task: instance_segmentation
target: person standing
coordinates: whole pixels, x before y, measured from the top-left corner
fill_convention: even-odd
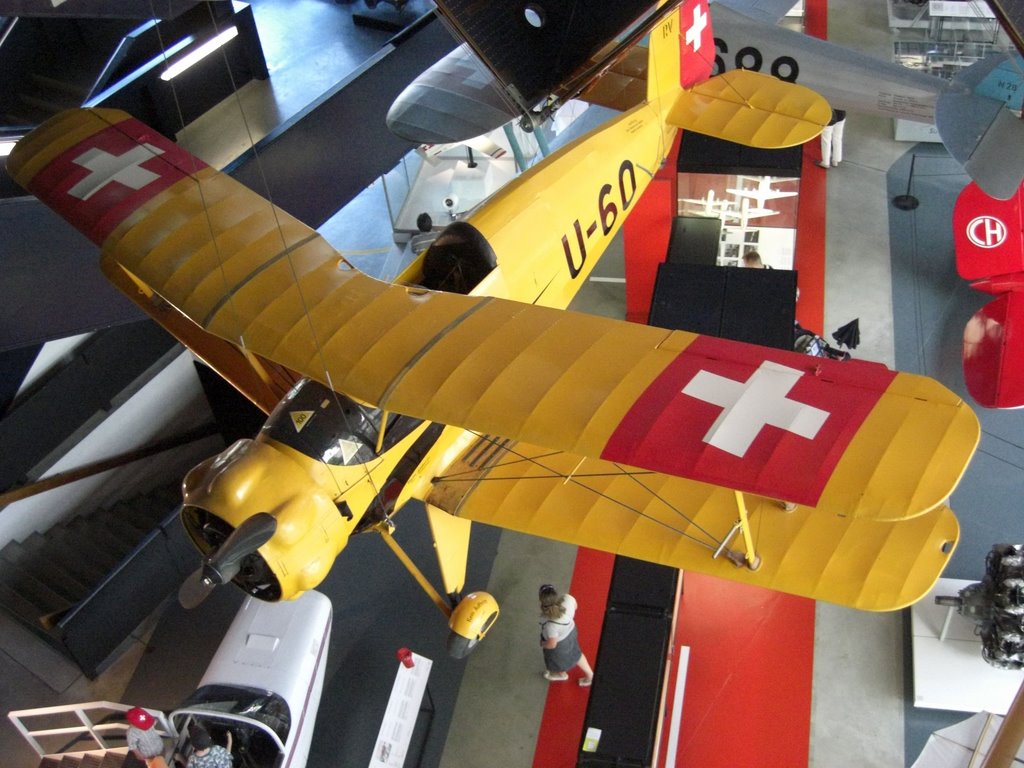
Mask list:
[[[835,167],[842,161],[843,149],[843,138],[846,115],[845,111],[833,108],[830,121],[820,134],[822,160],[817,164],[824,168]]]
[[[154,727],[156,720],[148,711],[140,707],[133,707],[126,712],[125,717],[129,724],[126,735],[127,746],[138,759],[143,761],[151,768],[167,768],[163,757],[164,747],[164,740]]]
[[[771,267],[764,264],[758,251],[754,250],[746,251],[741,258],[740,266],[744,268],[763,269],[771,269]]]
[[[568,594],[560,595],[553,585],[545,584],[540,587],[539,594],[541,613],[540,617],[541,637],[540,642],[543,652],[546,670],[543,676],[551,682],[568,680],[568,670],[578,666],[584,675],[577,681],[582,688],[591,685],[593,678],[593,671],[579,645],[574,616],[577,609],[577,602],[574,597]]]

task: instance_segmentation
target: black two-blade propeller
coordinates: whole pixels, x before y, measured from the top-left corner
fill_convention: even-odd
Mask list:
[[[180,604],[187,609],[195,608],[205,600],[215,587],[230,582],[238,573],[244,558],[255,551],[272,537],[276,529],[277,521],[275,517],[265,512],[260,512],[247,519],[230,534],[223,544],[205,557],[201,566],[182,583],[178,595]]]

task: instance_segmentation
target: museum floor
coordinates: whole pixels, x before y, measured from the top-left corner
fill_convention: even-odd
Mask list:
[[[831,171],[811,170],[826,177],[824,335],[858,316],[863,340],[855,356],[934,376],[962,391],[958,365],[960,333],[972,310],[981,303],[955,275],[948,217],[953,198],[967,179],[939,147],[894,143],[889,120],[851,113],[847,122],[844,163]],[[537,584],[571,584],[577,557],[575,548],[508,533],[482,538],[488,591],[503,596],[503,618],[486,643],[468,660],[457,694],[446,732],[433,735],[444,750],[429,750],[418,765],[470,768],[546,765],[537,749],[539,732],[551,739],[544,717],[548,684],[542,680],[532,628]],[[814,607],[813,680],[810,708],[810,765],[820,768],[889,768],[912,763],[931,730],[967,715],[912,707],[907,613],[871,614],[820,604]],[[6,709],[103,699],[162,706],[173,702],[176,687],[202,670],[239,598],[225,593],[213,599],[200,620],[169,604],[136,633],[122,658],[95,682],[79,677],[66,661],[45,650],[11,649],[18,632],[1,620],[0,691]],[[344,21],[359,6],[314,0],[253,0],[272,76],[270,82],[242,90],[247,109],[266,112],[254,131],[267,131],[275,118],[298,110],[355,66],[387,36],[345,26]],[[980,451],[951,504],[961,520],[962,542],[945,576],[980,579],[985,551],[996,541],[1019,542],[1024,534],[1015,504],[1022,482],[1021,413],[981,414],[984,433]],[[338,565],[326,586],[347,594],[348,624],[335,623],[335,642],[356,649],[403,621],[437,624],[412,584],[375,570],[370,576],[388,587],[370,587],[357,566]],[[390,228],[380,189],[372,188],[323,229],[335,246],[369,260],[386,259],[392,246]],[[829,39],[886,58],[890,41],[885,0],[829,0]],[[376,729],[373,718],[359,710],[359,691],[346,690],[324,700],[317,730]],[[731,679],[723,663],[719,695],[744,701],[752,717],[771,718],[771,694],[754,701],[752,680]],[[215,110],[193,139],[217,141],[209,150],[213,157],[246,140]],[[625,303],[621,286],[603,281],[582,297],[580,308],[621,315]],[[12,727],[0,726],[0,763],[15,768],[33,766]],[[923,204],[916,212],[898,212],[888,201],[906,186],[912,152],[930,159],[917,163],[913,185]],[[677,764],[703,768],[736,765],[729,744],[748,726],[740,718],[732,732],[705,734],[720,745],[720,762],[691,764],[680,754]],[[752,608],[706,619],[752,637],[763,620]],[[328,741],[314,747],[310,767],[355,765]],[[623,274],[620,249],[609,252],[599,274],[613,277]],[[351,650],[330,663],[329,674],[361,662]],[[375,545],[358,543],[355,562],[376,562]],[[344,683],[350,690],[366,679],[354,672]],[[748,765],[787,768],[766,760]]]

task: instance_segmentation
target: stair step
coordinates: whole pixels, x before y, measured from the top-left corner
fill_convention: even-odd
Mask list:
[[[138,760],[130,753],[124,754],[116,752],[108,752],[105,756],[100,768],[146,768],[146,764]]]
[[[96,543],[91,540],[87,522],[77,518],[73,519],[52,528],[43,535],[49,546],[69,551],[79,558],[83,557],[83,548]],[[88,556],[90,568],[99,571],[101,575],[105,574],[120,560],[121,556],[117,551],[109,551],[105,548],[97,547],[88,551]]]
[[[88,594],[89,585],[81,583],[65,571],[62,563],[52,560],[21,558],[16,551],[16,543],[12,541],[13,546],[9,545],[0,552],[0,570],[8,568],[23,571],[45,585],[53,592],[64,598],[73,604],[84,598]]]
[[[91,752],[82,756],[81,760],[78,764],[79,768],[101,768],[103,761],[103,754]]]
[[[29,75],[29,80],[37,86],[39,90],[46,90],[59,93],[79,105],[84,101],[88,94],[88,88],[83,88],[82,86],[52,77],[47,76],[36,73]]]
[[[50,756],[46,756],[40,761],[38,768],[61,768],[63,762],[61,758]]]
[[[154,493],[154,500],[158,502],[161,506],[165,506],[169,512],[182,503],[182,492],[181,481],[178,480],[171,484],[157,489]]]
[[[73,603],[55,592],[43,583],[23,569],[6,563],[0,563],[0,582],[11,590],[20,595],[35,606],[40,616],[49,616],[66,611]]]
[[[43,553],[44,556],[61,563],[68,573],[91,589],[109,572],[109,568],[105,568],[94,556],[84,557],[81,549],[73,545],[69,545],[60,539],[44,537],[42,534],[34,533],[21,542],[21,546],[35,553]]]
[[[159,487],[146,494],[114,503],[111,507],[100,509],[82,516],[92,520],[101,520],[107,525],[126,523],[148,534],[178,506],[181,500],[180,481],[176,481],[168,486]]]
[[[139,536],[144,536],[153,530],[156,525],[156,521],[152,512],[145,501],[132,500],[116,502],[109,510],[102,510],[107,514],[103,515],[113,524],[126,526],[138,532]]]
[[[38,635],[46,637],[52,643],[57,643],[57,639],[49,635],[43,622],[44,615],[39,611],[38,607],[26,598],[0,581],[0,604],[9,614]]]
[[[80,516],[72,519],[64,524],[63,528],[66,534],[62,537],[64,541],[68,541],[68,534],[82,540],[76,543],[83,547],[93,546],[109,557],[105,559],[113,560],[111,567],[120,561],[134,546],[136,542],[125,541],[122,537],[107,530],[102,526],[90,525],[88,519]],[[95,552],[91,554],[99,554]]]
[[[48,116],[52,116],[67,108],[67,104],[61,101],[57,101],[53,99],[44,99],[32,94],[20,93],[16,96],[23,105],[30,108],[39,114],[44,114]]]
[[[121,541],[131,549],[139,543],[152,528],[152,526],[142,527],[145,525],[132,520],[130,516],[123,510],[111,508],[97,510],[87,515],[83,516],[91,531],[100,530]]]
[[[24,116],[15,113],[5,112],[0,117],[0,125],[15,132],[19,129],[28,129],[36,125]]]

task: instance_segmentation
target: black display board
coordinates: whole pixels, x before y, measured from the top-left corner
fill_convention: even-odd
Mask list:
[[[659,266],[647,324],[664,328],[687,331],[782,349],[793,349],[797,272],[789,270],[740,268],[685,264],[664,263]]]
[[[722,220],[717,218],[690,216],[678,216],[673,219],[666,261],[672,263],[702,264],[712,266],[716,264],[721,236]]]
[[[699,173],[761,175],[784,177],[797,177],[801,176],[802,156],[802,145],[783,149],[761,149],[742,145],[686,130],[682,135],[677,164],[678,171],[682,173]]]
[[[660,711],[668,648],[671,640],[673,613],[677,597],[678,569],[620,556],[616,560],[611,581],[599,652],[594,665],[596,671],[586,713],[577,764],[580,768],[599,766],[651,766]],[[588,728],[600,729],[601,735],[595,751],[582,751]]]

